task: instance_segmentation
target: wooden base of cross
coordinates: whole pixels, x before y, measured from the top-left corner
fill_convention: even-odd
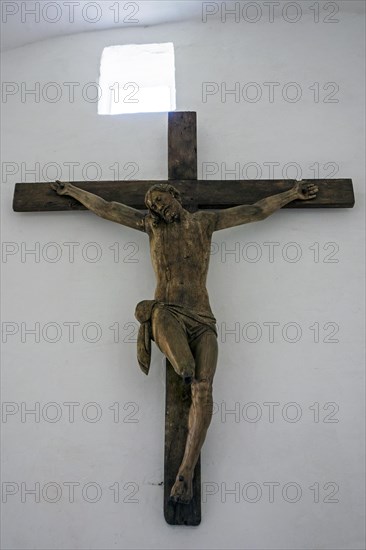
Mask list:
[[[155,183],[172,183],[181,193],[184,207],[191,212],[197,209],[219,209],[245,204],[251,204],[268,196],[288,190],[295,184],[295,180],[255,180],[207,181],[197,180],[196,112],[173,112],[169,114],[168,139],[168,160],[169,168],[168,181],[117,181],[95,182],[71,182],[76,186],[96,194],[109,201],[117,201],[132,207],[145,210],[144,197],[147,190]],[[194,496],[190,504],[177,504],[170,501],[170,492],[183,456],[187,434],[188,414],[191,402],[190,388],[185,385],[167,361],[166,382],[165,465],[164,470],[164,513],[166,521],[173,525],[198,525],[201,520],[201,482],[200,459],[196,466],[194,478]],[[41,183],[16,183],[12,209],[17,212],[85,210],[84,206],[70,196],[66,198],[58,195],[51,189],[48,182]],[[315,183],[319,189],[317,197],[310,201],[293,201],[284,208],[350,208],[354,206],[354,193],[351,179],[318,179],[316,180],[303,180],[304,183]]]

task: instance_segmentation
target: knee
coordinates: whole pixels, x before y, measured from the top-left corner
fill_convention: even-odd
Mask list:
[[[192,359],[188,358],[183,362],[181,362],[179,366],[180,366],[181,375],[184,381],[184,383],[188,385],[191,384],[194,379],[195,369],[195,362],[192,356]]]

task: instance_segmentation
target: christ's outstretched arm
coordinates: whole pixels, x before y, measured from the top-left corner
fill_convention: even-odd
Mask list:
[[[70,183],[57,181],[49,185],[60,195],[67,195],[73,197],[81,203],[87,208],[102,218],[119,223],[134,229],[145,231],[144,222],[144,214],[138,210],[117,202],[109,202],[98,196],[74,186]]]
[[[251,205],[241,205],[236,207],[224,209],[216,213],[216,217],[215,231],[239,225],[262,220],[266,218],[277,210],[296,199],[307,200],[315,198],[318,191],[317,185],[309,184],[303,185],[300,181],[295,184],[293,188],[287,191],[263,199]]]

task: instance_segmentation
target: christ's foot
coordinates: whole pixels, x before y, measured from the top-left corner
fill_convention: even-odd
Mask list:
[[[188,504],[191,500],[193,496],[192,476],[190,476],[178,474],[175,482],[171,490],[170,499],[174,502],[185,504]]]

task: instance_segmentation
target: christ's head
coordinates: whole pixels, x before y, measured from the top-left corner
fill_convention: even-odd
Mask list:
[[[167,184],[155,184],[147,192],[145,198],[145,203],[156,223],[163,221],[167,223],[171,223],[179,219],[183,208],[181,202],[181,197],[179,191],[171,185]]]

